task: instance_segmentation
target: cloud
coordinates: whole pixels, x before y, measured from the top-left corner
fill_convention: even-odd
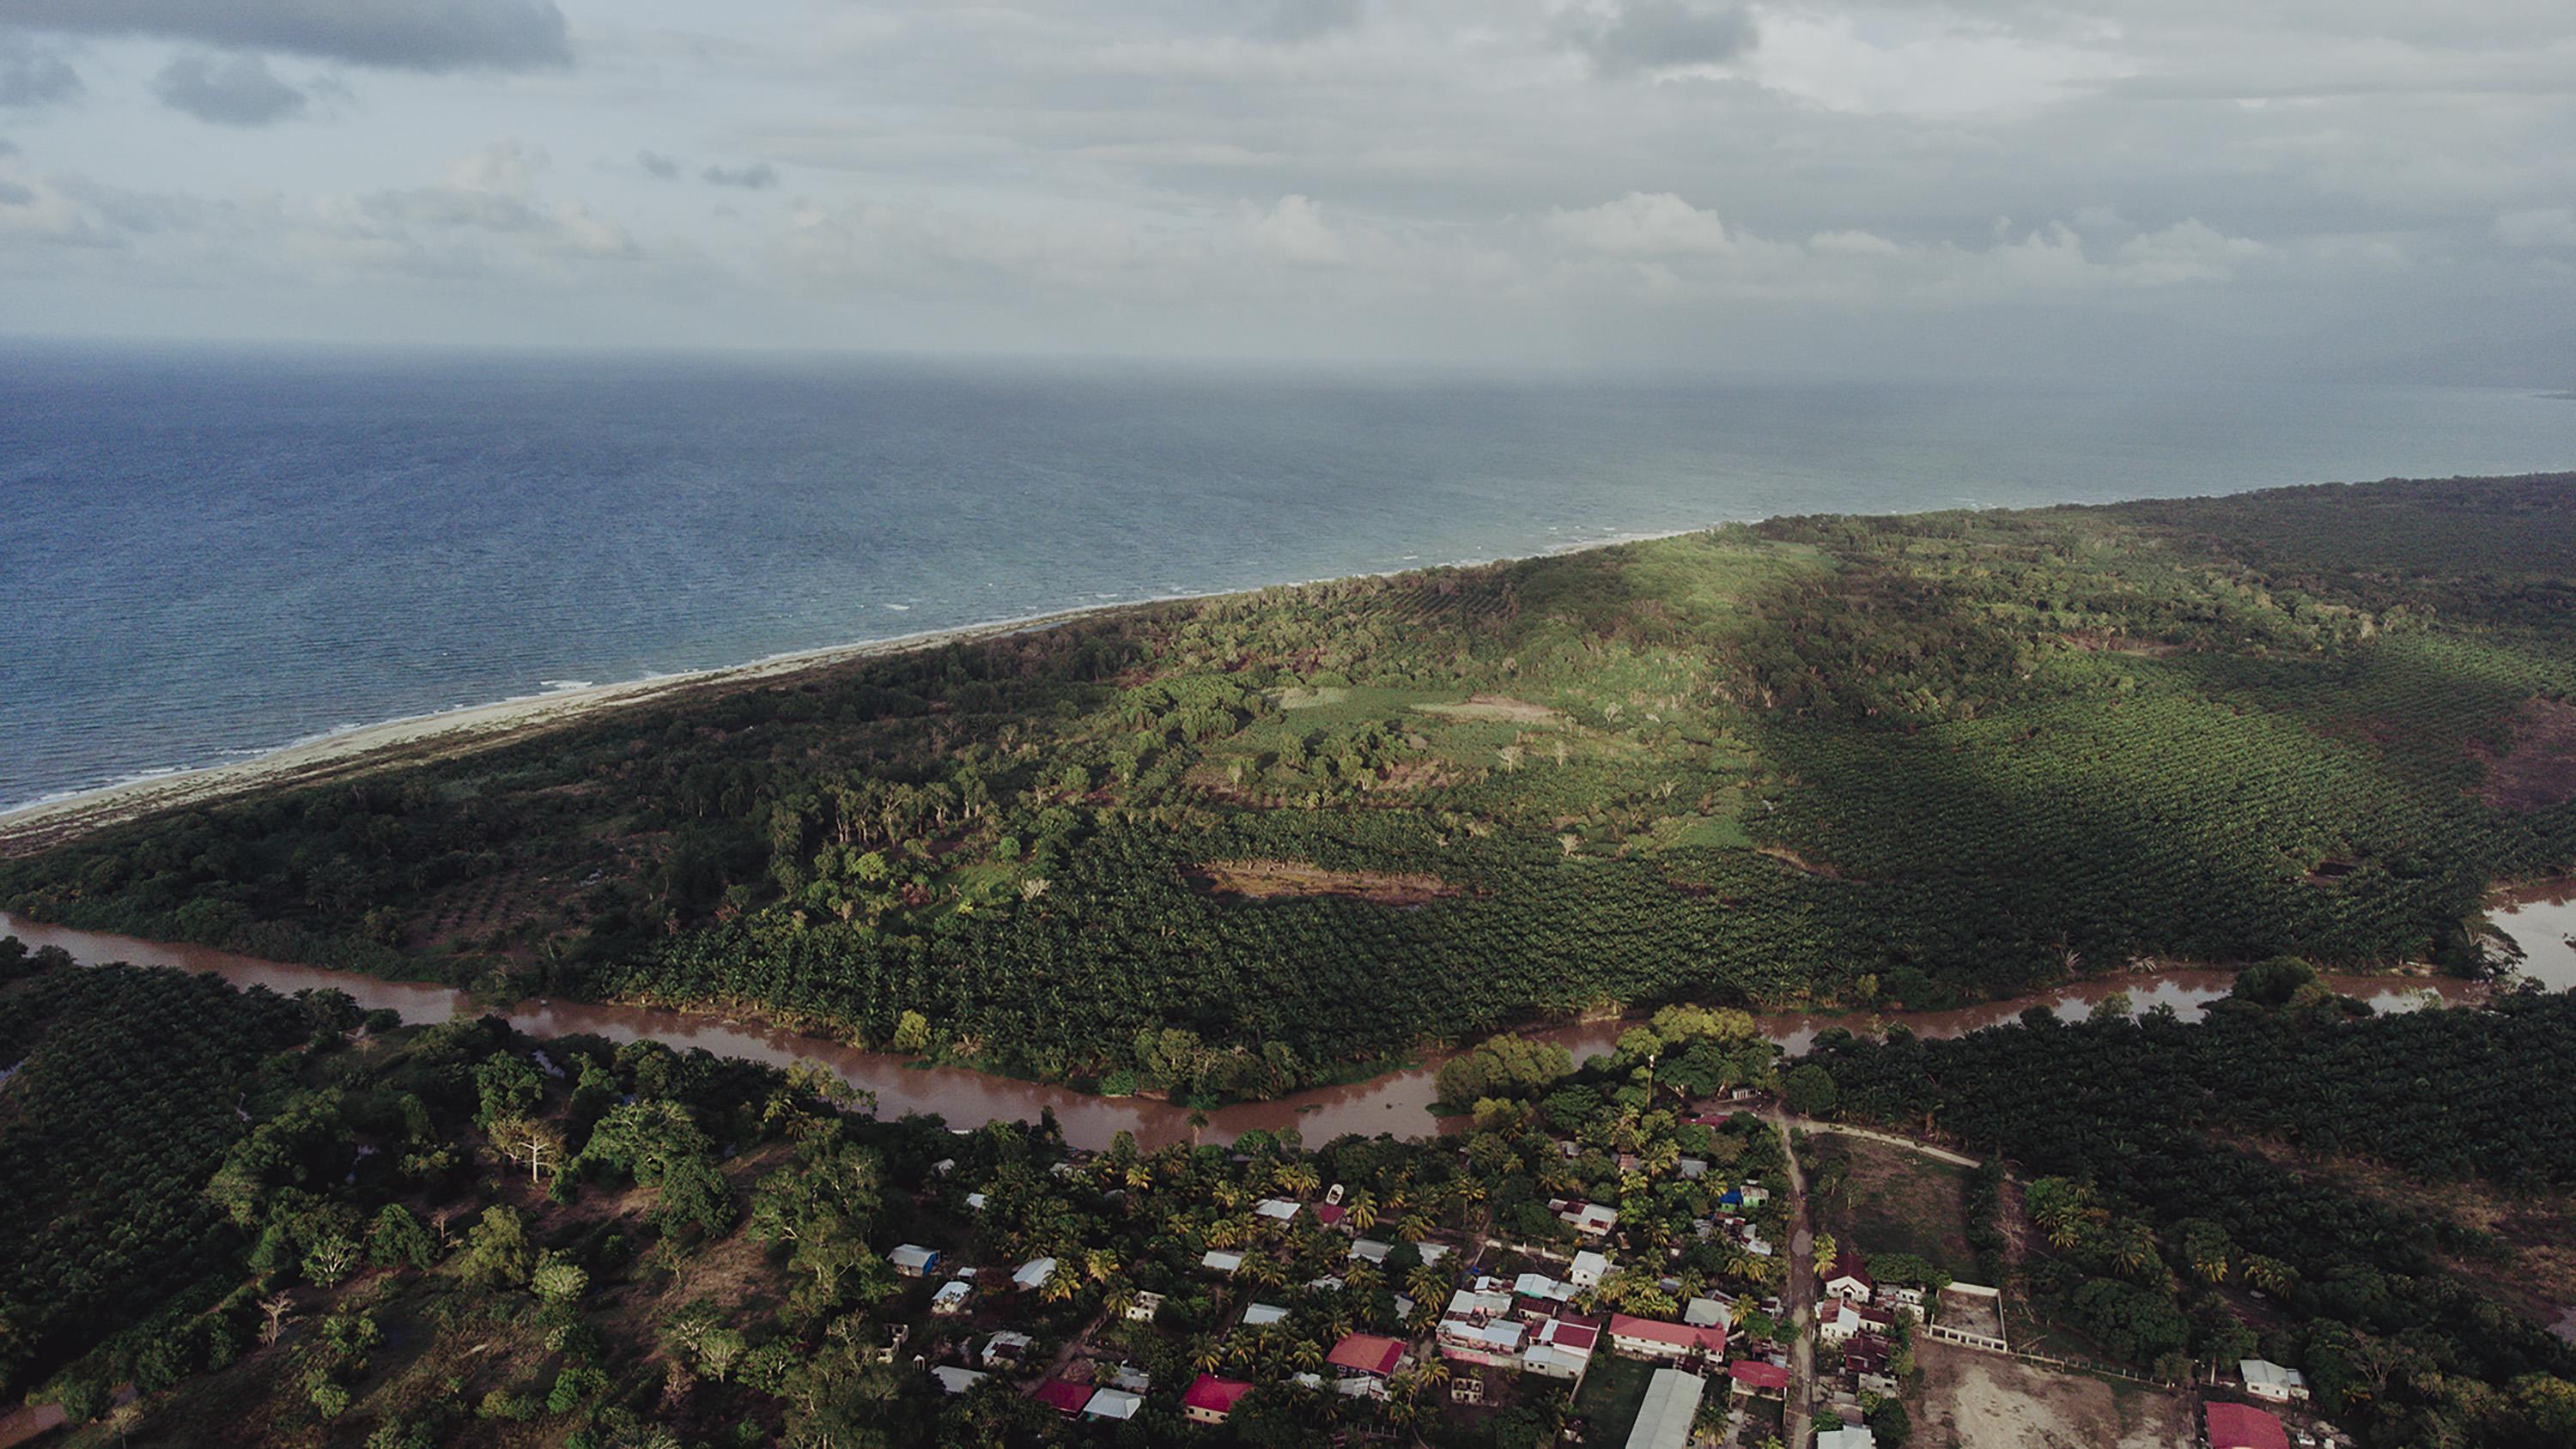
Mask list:
[[[2576,248],[2576,208],[2561,206],[2505,212],[2498,217],[2493,228],[2496,239],[2506,246],[2518,249]]]
[[[535,177],[549,163],[545,153],[505,139],[454,162],[439,185],[372,193],[336,209],[344,230],[376,240],[411,243],[443,233],[480,233],[509,239],[525,252],[562,258],[627,259],[641,256],[641,249],[623,228],[574,201],[546,201],[535,194]]]
[[[0,23],[89,35],[151,35],[228,48],[286,52],[376,67],[437,72],[479,68],[526,70],[566,65],[572,59],[563,15],[552,0],[0,0]]]
[[[677,178],[680,167],[676,159],[664,154],[646,150],[637,153],[637,164],[646,173],[658,179],[669,180]]]
[[[28,43],[25,39],[0,30],[0,108],[30,108],[71,99],[84,90],[80,77],[67,62]]]
[[[261,126],[299,114],[307,105],[307,95],[275,77],[260,55],[238,55],[221,59],[195,54],[175,56],[153,80],[154,93],[167,105],[209,123],[243,127]]]
[[[767,189],[776,185],[779,178],[774,167],[766,162],[731,168],[718,164],[710,164],[701,173],[702,180],[711,185],[749,190]]]
[[[1636,258],[1711,255],[1730,251],[1734,244],[1717,212],[1697,209],[1673,192],[1647,194],[1633,192],[1620,199],[1580,211],[1552,210],[1543,222],[1544,231],[1578,248],[1609,256]]]
[[[1572,23],[1567,34],[1575,47],[1589,57],[1597,74],[1612,77],[1726,63],[1754,47],[1758,33],[1750,12],[1741,5],[1700,0],[1625,0],[1605,15],[1593,14]]]

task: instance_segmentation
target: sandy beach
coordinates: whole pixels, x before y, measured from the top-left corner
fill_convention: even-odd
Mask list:
[[[1080,618],[1152,606],[1133,602],[784,654],[740,665],[548,692],[371,724],[299,742],[241,760],[136,779],[0,812],[0,855],[26,854],[103,827],[271,787],[311,784],[508,744],[617,710],[668,700],[676,695],[739,688],[871,659],[1049,628]]]

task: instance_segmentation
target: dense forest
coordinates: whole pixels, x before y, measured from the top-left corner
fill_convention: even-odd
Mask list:
[[[147,820],[0,863],[0,906],[43,919],[491,989],[722,1007],[1011,1073],[1197,1099],[1277,1092],[1552,1014],[1678,1001],[1936,1008],[2154,957],[2483,968],[2476,915],[2493,882],[2568,870],[2576,851],[2576,479],[2545,477],[2339,486],[2098,508],[1782,520],[1553,558],[1158,605],[658,702],[501,746]]]
[[[1471,1273],[1562,1272],[1579,1238],[1550,1202],[1565,1196],[1618,1205],[1612,1269],[1574,1301],[1585,1310],[1673,1317],[1688,1296],[1723,1292],[1739,1303],[1732,1343],[1744,1354],[1784,1331],[1759,1305],[1780,1288],[1785,1262],[1695,1230],[1746,1184],[1777,1189],[1783,1139],[1758,1117],[1691,1120],[1693,1092],[1776,1081],[1775,1054],[1742,1014],[1673,1007],[1588,1066],[1500,1041],[1450,1082],[1478,1098],[1474,1125],[1441,1142],[1251,1134],[1232,1145],[1071,1153],[1048,1125],[884,1120],[832,1076],[586,1037],[530,1041],[494,1018],[405,1027],[325,991],[289,1000],[167,970],[76,966],[0,945],[0,1191],[12,1204],[0,1292],[0,1394],[62,1409],[76,1445],[564,1446],[568,1449],[703,1449],[776,1443],[820,1449],[1039,1444],[1304,1446],[1341,1428],[1436,1445],[1548,1446],[1570,1421],[1619,1409],[1605,1393],[1495,1372],[1482,1403],[1451,1402],[1448,1364],[1425,1351],[1369,1396],[1298,1381],[1354,1331],[1419,1342]],[[1145,1403],[1125,1421],[1073,1419],[1030,1393],[1042,1383],[1131,1386]],[[1183,1425],[1181,1392],[1203,1373],[1254,1385],[1221,1428]],[[907,1277],[892,1260],[905,1245],[938,1254],[930,1271]],[[1753,1230],[1787,1238],[1777,1197],[1752,1214]],[[1239,1267],[1210,1272],[1209,1252],[1240,1254]],[[1489,1236],[1529,1250],[1467,1247]]]
[[[2239,995],[2194,1024],[2111,1009],[2077,1024],[2034,1010],[2021,1023],[1938,1042],[1898,1033],[1879,1043],[1833,1032],[1795,1072],[1822,1111],[1939,1135],[2003,1157],[2027,1176],[2028,1254],[2006,1270],[2040,1315],[2071,1327],[2107,1354],[2170,1377],[2256,1354],[2303,1369],[2323,1408],[2377,1446],[2560,1446],[2576,1442],[2576,1353],[2534,1319],[2557,1312],[2559,1225],[2517,1241],[2454,1210],[2472,1194],[2499,1194],[2540,1223],[2563,1225],[2576,1155],[2576,994],[2516,993],[2489,1010],[2425,1010],[2377,1018],[2321,989],[2304,963],[2282,960],[2240,977]]]

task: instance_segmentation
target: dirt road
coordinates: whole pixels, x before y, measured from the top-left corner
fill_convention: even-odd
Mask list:
[[[1812,1401],[1814,1362],[1814,1298],[1816,1282],[1812,1233],[1803,1170],[1787,1138],[1792,1119],[1776,1107],[1769,1116],[1781,1135],[1787,1160],[1788,1216],[1791,1232],[1787,1278],[1782,1295],[1783,1306],[1795,1328],[1791,1364],[1792,1380],[1786,1402],[1785,1422],[1787,1449],[1808,1449],[1812,1439]]]

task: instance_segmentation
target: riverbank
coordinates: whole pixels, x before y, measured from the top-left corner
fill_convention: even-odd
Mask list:
[[[1174,1142],[1230,1142],[1246,1132],[1296,1130],[1312,1144],[1347,1134],[1419,1137],[1442,1131],[1436,1073],[1448,1054],[1424,1053],[1418,1064],[1369,1079],[1196,1113],[1161,1099],[1112,1098],[859,1048],[741,1017],[626,1005],[532,999],[495,1011],[520,1031],[540,1037],[594,1034],[619,1043],[643,1039],[781,1066],[801,1061],[818,1063],[877,1100],[882,1114],[931,1113],[961,1125],[997,1120],[1035,1121],[1050,1113],[1074,1146],[1097,1150],[1125,1131],[1148,1148]],[[84,966],[117,961],[213,972],[240,987],[260,985],[285,994],[308,989],[344,990],[365,1010],[394,1010],[409,1024],[428,1024],[489,1010],[461,990],[242,956],[212,949],[57,927],[0,912],[0,935],[16,935],[32,948],[58,945]],[[2075,1021],[2118,992],[2140,1013],[2165,1005],[2190,1020],[2232,988],[2234,972],[2208,967],[2170,967],[2098,978],[2030,995],[1945,1011],[1829,1014],[1757,1014],[1764,1035],[1791,1054],[1801,1053],[1825,1030],[1878,1034],[1898,1024],[1925,1038],[1949,1037],[2009,1022],[2034,1005]],[[2484,985],[2441,977],[2333,975],[2326,982],[2383,1010],[2414,1010],[2429,991],[2450,1005],[2471,1005],[2485,999]],[[1576,1058],[1610,1052],[1635,1019],[1623,1017],[1528,1028],[1520,1034],[1563,1046]]]

